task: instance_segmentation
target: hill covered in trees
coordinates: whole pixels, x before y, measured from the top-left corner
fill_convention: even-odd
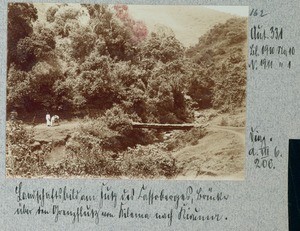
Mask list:
[[[170,30],[163,28],[149,34],[146,25],[140,21],[136,21],[129,15],[127,6],[123,5],[110,6],[100,5],[84,5],[75,7],[67,5],[56,5],[51,7],[46,11],[45,20],[39,20],[36,8],[31,4],[20,3],[9,5],[8,40],[8,69],[7,88],[8,92],[7,105],[9,110],[28,111],[40,110],[51,111],[87,111],[91,109],[107,110],[115,105],[119,106],[126,112],[144,122],[178,123],[189,121],[189,113],[192,106],[203,108],[225,108],[231,105],[235,107],[244,105],[246,80],[245,46],[246,42],[246,19],[234,18],[213,28],[206,34],[200,38],[197,45],[186,50]]]
[[[140,177],[155,177],[159,176],[172,177],[181,171],[170,152],[196,143],[207,134],[205,129],[193,129],[187,132],[179,132],[167,143],[161,132],[134,129],[131,122],[172,123],[194,122],[194,113],[206,109],[214,109],[222,113],[245,107],[246,71],[246,60],[247,20],[242,18],[233,18],[224,23],[215,25],[212,29],[199,38],[199,43],[186,49],[171,29],[163,25],[150,32],[144,22],[137,20],[130,14],[126,5],[53,4],[42,11],[36,4],[24,3],[9,3],[8,8],[7,99],[8,114],[13,110],[17,111],[20,119],[27,123],[40,115],[43,122],[46,112],[57,114],[63,119],[70,119],[72,124],[74,117],[82,116],[75,130],[65,125],[69,132],[61,131],[65,136],[63,140],[40,143],[21,123],[10,122],[7,127],[8,163],[9,174],[16,175],[29,174],[30,176],[48,174],[118,176],[126,174],[134,176],[137,171]],[[67,157],[58,167],[48,166],[45,159],[56,150],[62,150]],[[50,134],[51,130],[34,121],[41,134]]]
[[[247,24],[247,20],[242,18],[231,18],[226,23],[216,25],[207,33],[204,36],[200,37],[197,45],[188,49],[186,55],[196,63],[197,63],[200,70],[199,78],[194,79],[190,93],[197,102],[204,107],[213,107],[218,109],[229,110],[238,107],[245,106],[246,92],[246,72]],[[201,94],[201,89],[205,94]]]

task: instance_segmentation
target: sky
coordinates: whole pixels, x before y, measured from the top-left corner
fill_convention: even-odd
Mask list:
[[[219,11],[236,15],[240,16],[247,17],[249,13],[249,9],[248,6],[206,6],[204,7]]]
[[[155,31],[156,27],[161,24],[172,29],[177,39],[182,42],[184,46],[188,47],[197,43],[200,37],[213,27],[215,25],[219,23],[225,23],[229,18],[236,17],[247,17],[249,13],[248,10],[248,6],[213,6],[191,5],[128,5],[129,13],[134,19],[144,21],[150,31]]]

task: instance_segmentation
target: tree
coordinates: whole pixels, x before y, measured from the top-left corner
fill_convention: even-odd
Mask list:
[[[147,94],[148,98],[147,101],[147,105],[149,105],[149,114],[152,114],[159,119],[160,122],[165,123],[174,123],[187,122],[189,119],[188,110],[188,106],[185,99],[186,88],[190,79],[191,72],[189,66],[189,62],[183,59],[179,59],[165,63],[157,63],[157,65],[152,71],[152,73],[148,81]]]
[[[130,40],[134,45],[137,44],[146,39],[148,32],[147,28],[144,22],[134,20],[130,15],[128,11],[128,6],[123,4],[116,4],[118,5],[114,5],[114,10],[116,11],[116,15],[121,21],[125,27],[129,32],[131,36],[131,40]]]
[[[61,77],[60,70],[59,72],[60,67],[56,61],[55,46],[56,48],[55,36],[54,32],[44,24],[40,22],[33,24],[33,21],[37,21],[37,11],[33,4],[14,3],[9,4],[8,27],[8,65],[7,88],[7,103],[8,109],[14,107],[21,108],[21,110],[26,110],[30,108],[38,109],[44,106],[45,101],[49,101],[45,105],[51,105],[51,100],[54,95],[52,88],[55,81]]]
[[[164,27],[159,27],[161,28],[158,28],[157,32],[152,32],[149,37],[146,41],[142,43],[140,48],[141,50],[140,55],[140,59],[149,59],[149,58],[166,63],[183,57],[184,55],[184,50],[183,46],[175,37],[174,33],[169,29]]]
[[[193,69],[193,73],[190,77],[187,88],[187,94],[191,97],[194,102],[196,107],[200,109],[203,109],[212,107],[213,94],[214,80],[212,79],[212,75],[209,69],[194,65],[194,66],[190,68]]]
[[[62,4],[57,6],[58,8],[55,7],[49,8],[46,14],[47,19],[50,24],[52,29],[57,36],[61,36],[63,38],[68,37],[70,32],[77,29],[81,26],[79,18],[80,19],[84,13],[79,9],[67,4]]]
[[[130,60],[134,58],[135,54],[135,50],[132,46],[130,42],[131,41],[131,37],[130,33],[126,27],[124,27],[120,21],[116,16],[112,10],[106,5],[93,4],[95,5],[84,5],[87,9],[89,13],[90,17],[90,21],[89,26],[90,24],[92,30],[96,35],[98,40],[105,45],[105,51],[107,51],[111,58],[118,60]]]
[[[71,41],[70,46],[71,50],[71,54],[74,59],[79,61],[79,63],[82,63],[91,53],[95,48],[96,39],[97,39],[96,35],[87,27],[76,27],[78,28],[71,31],[69,37]]]
[[[18,56],[16,59],[16,63],[20,69],[24,70],[28,70],[30,71],[33,66],[39,61],[44,60],[49,60],[50,62],[55,59],[53,51],[54,51],[56,43],[55,41],[54,34],[50,29],[43,26],[44,25],[37,24],[34,31],[31,35],[19,40],[17,47],[17,52]]]
[[[8,39],[7,37],[8,42],[7,67],[9,68],[12,62],[18,64],[18,59],[17,46],[19,41],[30,35],[33,31],[33,22],[37,20],[37,11],[33,4],[29,3],[9,3],[8,6],[8,28],[7,26],[8,32]]]
[[[131,100],[126,99],[129,94],[126,89],[127,89],[137,82],[139,67],[133,65],[136,56],[137,50],[134,44],[130,41],[131,35],[128,27],[118,18],[113,10],[105,5],[97,5],[82,5],[83,9],[76,9],[77,11],[68,10],[65,14],[64,11],[70,8],[68,6],[62,7],[55,13],[55,19],[51,26],[54,28],[65,28],[67,23],[72,24],[73,21],[75,26],[71,26],[67,33],[60,37],[57,37],[58,45],[56,50],[63,61],[65,68],[65,80],[61,82],[59,89],[67,94],[67,97],[76,109],[81,109],[89,107],[108,108],[114,104],[126,101],[128,107]],[[85,25],[77,23],[78,19],[82,15],[84,10],[88,13],[89,22]],[[60,25],[62,21],[58,18],[65,19],[65,24],[57,27],[56,22]],[[141,107],[137,106],[138,102],[135,100],[133,107]],[[61,34],[61,30],[57,30],[57,34]]]
[[[49,8],[48,9],[46,13],[46,20],[50,23],[54,22],[55,20],[55,15],[59,8],[57,7],[59,6],[53,6]]]

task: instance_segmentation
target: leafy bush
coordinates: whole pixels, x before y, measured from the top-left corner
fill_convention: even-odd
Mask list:
[[[113,138],[118,136],[118,132],[111,130],[101,118],[97,120],[90,120],[80,125],[77,131],[73,133],[69,139],[66,144],[66,150],[69,155],[75,158],[82,159],[83,161],[87,161],[100,153],[104,150],[108,150],[112,146],[114,145]]]
[[[170,156],[170,153],[163,151],[161,146],[157,145],[147,145],[145,146],[137,144],[133,147],[122,151],[118,148],[123,139],[127,139],[125,135],[129,131],[113,126],[113,127],[120,131],[115,131],[109,128],[103,118],[96,120],[88,120],[79,127],[77,132],[74,132],[65,145],[65,151],[68,157],[55,165],[47,165],[45,161],[47,155],[53,150],[53,146],[50,144],[39,145],[36,149],[32,130],[25,129],[21,121],[9,121],[7,124],[7,153],[6,158],[7,176],[14,176],[30,177],[43,176],[64,177],[75,176],[92,176],[119,177],[123,176],[130,177],[150,178],[161,177],[170,177],[175,176],[178,172],[175,159]],[[116,114],[109,112],[106,119],[113,121],[110,125],[115,124],[121,125],[115,118]],[[142,138],[135,137],[137,143]],[[142,139],[150,135],[146,133]],[[120,113],[122,112],[118,109],[114,109]]]
[[[170,156],[170,154],[164,151],[157,145],[148,145],[144,146],[136,143],[142,139],[135,135],[135,146],[126,150],[122,149],[122,145],[127,144],[132,144],[133,138],[124,135],[134,133],[133,130],[128,130],[123,127],[124,123],[116,119],[116,116],[121,115],[119,109],[115,109],[106,114],[107,118],[100,120],[95,120],[81,126],[77,132],[73,134],[66,144],[66,149],[71,161],[62,163],[63,168],[69,173],[76,175],[89,175],[114,177],[118,176],[141,177],[146,177],[150,178],[159,177],[170,177],[176,175],[178,170],[175,163],[175,159]],[[111,121],[107,127],[105,119]],[[110,130],[109,126],[114,127],[117,131]],[[139,134],[136,130],[135,134]],[[114,114],[115,111],[119,113]]]
[[[176,162],[174,158],[170,156],[170,153],[163,151],[161,147],[157,145],[153,145],[143,146],[139,145],[132,149],[128,149],[125,153],[124,151],[122,162],[123,162],[125,174],[132,177],[144,178],[145,177],[149,178],[162,177],[167,177],[167,178],[175,176],[178,172],[178,168]]]
[[[45,160],[46,154],[50,152],[50,147],[46,145],[43,145],[40,150],[35,150],[33,136],[32,132],[26,130],[23,126],[22,121],[7,121],[6,138],[6,168],[8,176],[20,176],[31,177],[35,175],[41,175],[46,174],[45,169]]]
[[[129,130],[132,130],[131,120],[128,114],[125,113],[119,106],[115,105],[114,107],[106,111],[103,119],[104,119],[108,127],[109,128],[116,131],[120,133],[120,135],[126,134]]]

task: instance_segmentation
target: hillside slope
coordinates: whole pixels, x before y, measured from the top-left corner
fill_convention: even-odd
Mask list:
[[[204,138],[200,139],[197,145],[186,147],[173,154],[182,170],[181,174],[177,176],[177,180],[192,179],[215,179],[238,180],[244,179],[244,170],[243,166],[244,160],[245,136],[245,129],[242,127],[230,127],[214,126],[208,126],[208,133]]]
[[[229,19],[233,17],[233,15],[210,9],[206,8],[202,6],[186,6],[162,5],[158,6],[152,5],[129,5],[129,13],[132,14],[133,18],[144,21],[150,31],[155,31],[157,26],[162,25],[172,29],[177,39],[186,47],[192,46],[197,43],[199,38],[215,25],[219,23],[225,23]]]
[[[216,25],[200,38],[198,44],[187,50],[186,55],[194,61],[199,67],[199,75],[191,90],[190,95],[195,98],[201,96],[203,92],[197,92],[197,89],[200,89],[206,82],[206,91],[208,91],[205,104],[200,106],[207,107],[213,107],[227,111],[237,107],[245,107],[246,89],[246,66],[247,44],[247,19],[235,17],[230,19],[225,23]]]

